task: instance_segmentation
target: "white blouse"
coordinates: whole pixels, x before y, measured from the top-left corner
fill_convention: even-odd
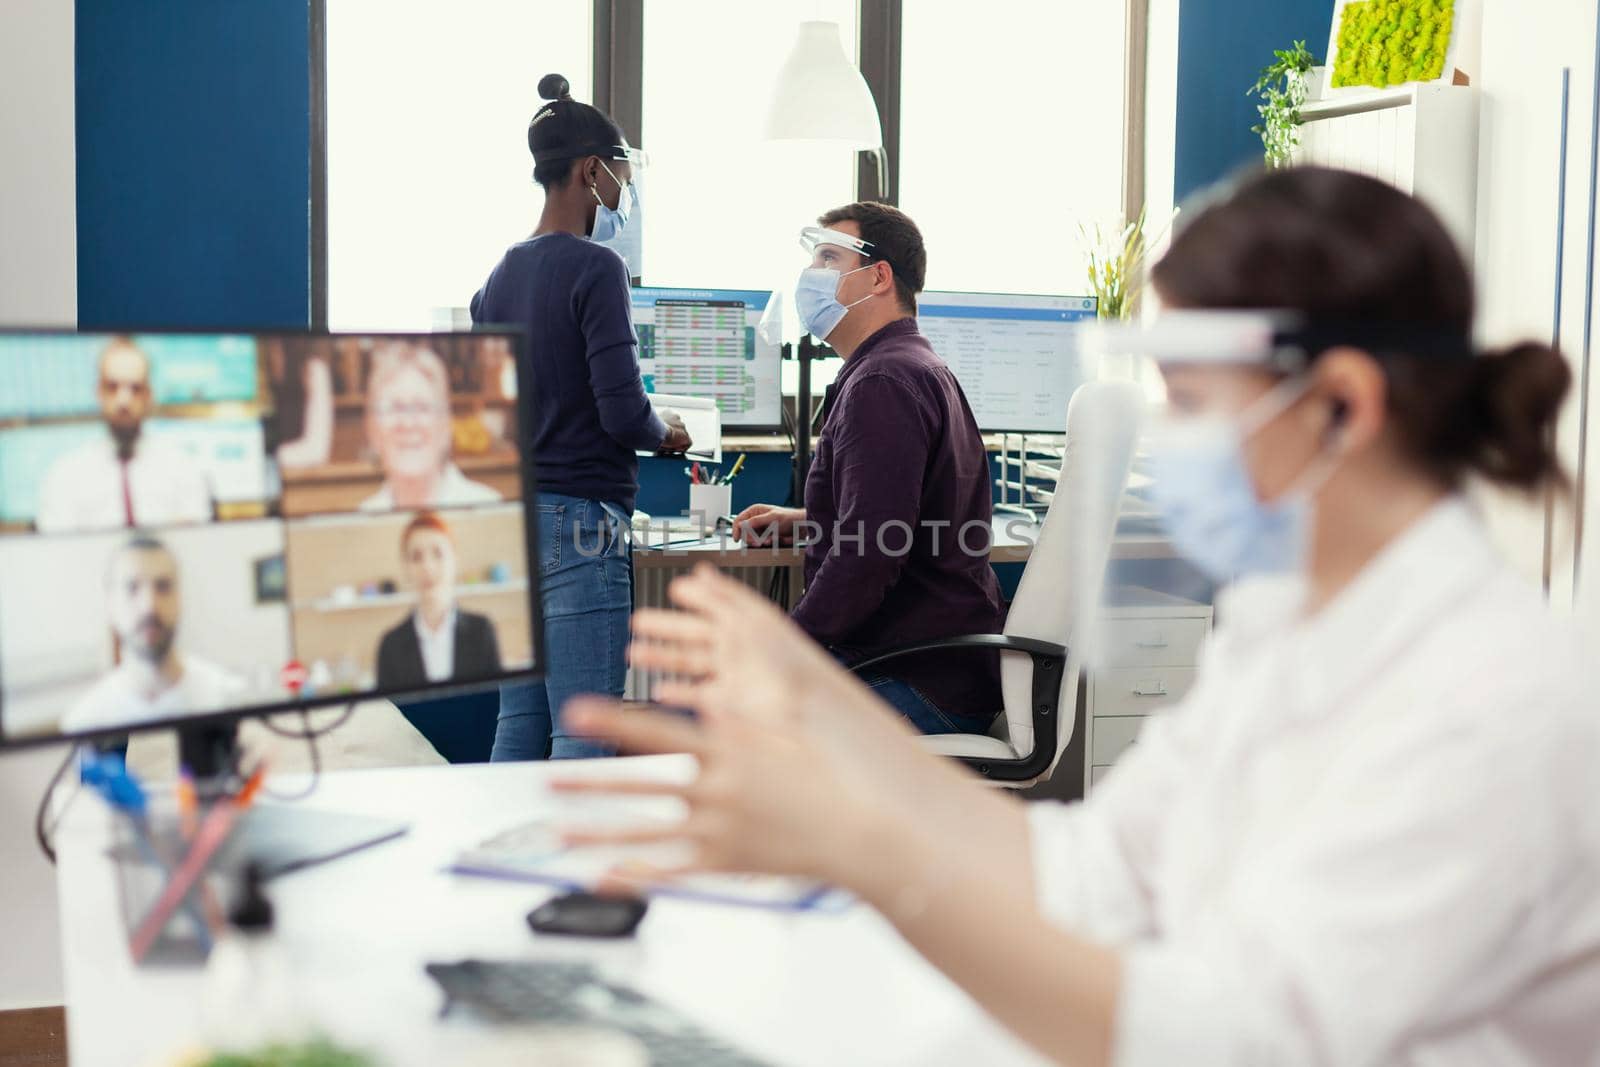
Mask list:
[[[1600,700],[1591,680],[1594,649],[1498,559],[1468,504],[1450,499],[1377,557],[1337,599],[1310,619],[1300,618],[1301,583],[1287,577],[1245,581],[1218,604],[1222,625],[1207,650],[1195,689],[1179,706],[1158,716],[1083,805],[1037,805],[1030,814],[1039,901],[1050,920],[1126,950],[1113,1060],[1124,1067],[1177,1065],[1547,1065],[1600,1065]]]

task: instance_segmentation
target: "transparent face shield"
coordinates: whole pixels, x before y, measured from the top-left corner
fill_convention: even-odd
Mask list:
[[[863,259],[873,259],[873,244],[861,238],[838,230],[816,226],[802,228],[799,241],[800,245],[810,258],[809,267],[816,269],[836,269],[842,274],[861,265]]]
[[[1146,434],[1200,420],[1235,417],[1244,414],[1270,378],[1295,378],[1309,365],[1311,357],[1301,319],[1295,314],[1268,310],[1221,310],[1213,311],[1167,311],[1141,323],[1094,323],[1084,329],[1079,343],[1092,378],[1133,382],[1144,402]]]
[[[1059,463],[1060,479],[1052,504],[1071,509],[1063,531],[1046,526],[1036,552],[1052,553],[1052,537],[1067,537],[1064,609],[1079,621],[1073,637],[1082,665],[1095,671],[1096,703],[1121,709],[1101,715],[1145,715],[1181,698],[1194,672],[1218,582],[1174,542],[1153,489],[1158,467],[1151,458],[1188,434],[1233,433],[1235,421],[1299,360],[1284,337],[1293,319],[1270,312],[1166,312],[1141,323],[1091,322],[1078,327],[1075,341],[1086,382],[1072,397]],[[1088,737],[1091,765],[1103,773],[1118,757],[1130,738]],[[1041,463],[1030,441],[1027,454],[1008,467],[1028,475]],[[1095,719],[1088,728],[1132,724]]]

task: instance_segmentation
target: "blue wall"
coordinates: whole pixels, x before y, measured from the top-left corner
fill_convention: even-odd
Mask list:
[[[1250,131],[1258,120],[1254,98],[1245,95],[1262,68],[1271,62],[1273,50],[1290,47],[1295,40],[1304,40],[1319,63],[1325,58],[1334,0],[1182,0],[1180,7],[1175,192],[1178,201],[1243,166],[1262,160],[1260,136]]]
[[[79,324],[86,328],[125,324],[156,326],[305,326],[309,320],[309,86],[308,9],[305,0],[76,0],[77,227]]]

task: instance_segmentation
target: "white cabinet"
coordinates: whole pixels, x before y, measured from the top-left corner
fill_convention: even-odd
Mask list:
[[[1097,659],[1103,665],[1087,673],[1084,753],[1086,790],[1091,791],[1108,768],[1134,743],[1147,718],[1181,699],[1195,682],[1200,651],[1212,628],[1213,609],[1208,605],[1137,587],[1120,587],[1108,592],[1108,603],[1102,613],[1103,632]]]
[[[1301,142],[1295,162],[1323,165],[1372,175],[1420,198],[1441,216],[1470,260],[1476,225],[1479,128],[1479,98],[1475,88],[1425,83],[1356,95],[1343,95],[1306,104],[1301,111]]]

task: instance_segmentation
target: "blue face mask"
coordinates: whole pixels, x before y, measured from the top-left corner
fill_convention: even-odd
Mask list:
[[[591,184],[591,191],[598,203],[590,239],[596,242],[611,241],[623,231],[633,210],[635,197],[632,182],[625,184],[619,181],[602,161],[602,166],[619,188],[618,206],[614,209],[608,207],[600,196],[596,187]]]
[[[834,268],[810,268],[802,271],[795,292],[796,309],[802,326],[815,337],[824,341],[843,319],[849,309],[869,298],[872,294],[848,305],[841,305],[837,298],[838,287],[843,277],[869,268],[872,264],[843,273]]]
[[[1319,460],[1294,489],[1272,504],[1259,501],[1245,461],[1242,444],[1257,430],[1290,406],[1306,389],[1301,383],[1288,383],[1261,398],[1236,420],[1212,416],[1188,420],[1188,425],[1160,436],[1152,445],[1151,495],[1176,550],[1215,581],[1224,582],[1251,574],[1291,573],[1302,569],[1308,548],[1313,495],[1332,472],[1333,463]]]

